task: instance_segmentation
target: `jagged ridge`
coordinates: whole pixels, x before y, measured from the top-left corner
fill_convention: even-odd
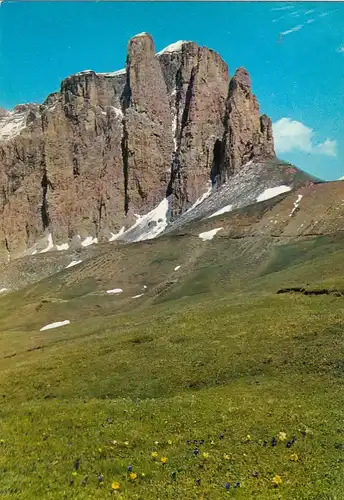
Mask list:
[[[266,116],[260,117],[258,103],[252,92],[248,73],[241,67],[230,81],[227,65],[216,52],[191,42],[179,42],[156,54],[153,40],[149,34],[143,33],[129,40],[126,69],[111,73],[98,74],[90,70],[70,76],[62,82],[60,91],[49,95],[42,105],[21,105],[11,113],[3,111],[0,115],[0,180],[2,187],[0,250],[5,257],[9,251],[13,256],[24,251],[47,232],[52,233],[55,244],[91,237],[108,240],[122,228],[131,226],[135,221],[135,214],[142,215],[158,205],[165,196],[170,196],[170,214],[173,219],[185,212],[203,193],[208,181],[219,187],[240,169],[248,160],[262,161],[274,156],[271,122]]]

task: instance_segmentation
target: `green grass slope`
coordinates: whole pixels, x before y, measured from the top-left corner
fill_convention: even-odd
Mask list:
[[[0,347],[3,354],[0,365],[0,497],[18,499],[226,499],[340,500],[344,498],[343,353],[344,298],[331,295],[305,296],[298,294],[277,295],[275,291],[284,286],[344,288],[342,265],[344,257],[343,236],[335,235],[284,242],[269,238],[216,238],[207,244],[190,235],[160,238],[156,241],[123,247],[86,261],[72,272],[64,271],[0,299]],[[39,332],[44,323],[71,318],[70,326]],[[107,296],[103,290],[119,286],[125,291],[120,296]],[[142,298],[130,298],[146,289]]]

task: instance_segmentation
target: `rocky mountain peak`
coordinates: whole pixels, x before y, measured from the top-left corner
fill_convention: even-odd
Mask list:
[[[251,81],[250,76],[248,72],[245,68],[241,67],[236,70],[236,71],[231,81],[231,86],[233,90],[238,85],[250,91],[251,89]]]
[[[72,75],[62,81],[60,91],[49,95],[42,105],[20,105],[12,112],[0,111],[0,255],[17,255],[31,248],[40,239],[48,237],[49,248],[64,248],[71,242],[108,241],[135,223],[136,217],[151,211],[168,195],[168,216],[174,219],[184,212],[212,186],[218,186],[236,173],[247,161],[274,157],[271,121],[266,115],[261,116],[257,100],[252,92],[249,74],[244,68],[239,68],[231,80],[226,62],[214,51],[190,41],[177,41],[156,54],[153,38],[147,32],[133,36],[129,42],[125,69],[106,73],[88,70]]]

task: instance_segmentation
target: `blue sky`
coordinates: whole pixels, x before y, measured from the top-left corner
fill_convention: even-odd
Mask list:
[[[124,67],[128,38],[139,32],[146,31],[152,34],[158,51],[176,40],[191,40],[218,51],[227,63],[232,76],[237,67],[243,66],[250,72],[254,89],[262,110],[272,118],[279,157],[293,162],[301,168],[325,179],[335,179],[344,174],[344,3],[316,2],[281,3],[261,2],[257,3],[193,2],[106,3],[98,2],[12,2],[5,0],[0,9],[0,107],[11,109],[16,104],[24,102],[42,102],[49,93],[58,89],[61,80],[70,74],[86,69],[104,72]]]

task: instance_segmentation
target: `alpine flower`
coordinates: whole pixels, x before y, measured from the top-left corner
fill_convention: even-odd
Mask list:
[[[120,489],[120,483],[116,481],[112,482],[112,488],[113,490],[117,490]]]
[[[280,433],[279,431],[278,437],[280,441],[284,441],[288,438],[287,437],[286,433],[281,431]]]
[[[275,475],[273,479],[272,478],[272,482],[275,486],[279,486],[283,482],[281,477],[279,475]]]
[[[168,462],[168,458],[166,457],[161,457],[161,459],[160,459],[162,464],[166,464]]]

